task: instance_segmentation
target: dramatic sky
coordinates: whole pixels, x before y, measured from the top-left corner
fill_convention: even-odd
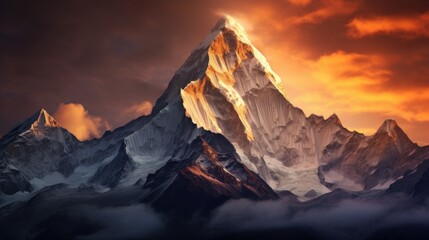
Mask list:
[[[113,129],[140,115],[149,113],[154,102],[166,86],[174,73],[179,68],[191,51],[208,33],[222,14],[229,14],[242,23],[254,44],[266,56],[272,67],[282,78],[290,101],[308,114],[315,113],[327,117],[333,113],[339,115],[345,127],[362,132],[368,135],[373,134],[386,118],[394,118],[413,140],[422,145],[429,143],[429,0],[400,0],[384,1],[362,0],[289,0],[254,1],[250,0],[130,1],[33,1],[3,0],[0,4],[0,109],[0,136],[8,132],[13,126],[33,114],[37,109],[44,108],[49,112],[63,125],[82,139],[100,136],[107,129]]]

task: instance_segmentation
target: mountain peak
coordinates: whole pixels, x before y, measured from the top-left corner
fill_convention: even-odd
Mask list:
[[[239,125],[243,127],[248,140],[252,141],[254,137],[251,124],[252,118],[250,115],[249,104],[254,104],[247,99],[250,95],[261,94],[270,91],[274,94],[278,94],[280,101],[287,100],[280,77],[272,70],[266,59],[258,49],[252,45],[243,27],[233,18],[229,16],[223,16],[216,24],[207,38],[194,52],[198,57],[191,55],[190,60],[207,58],[207,63],[204,63],[202,73],[197,79],[189,82],[186,86],[181,89],[181,96],[187,113],[195,124],[198,126],[216,133],[222,133],[222,125],[225,119],[220,113],[225,109],[217,109],[219,103],[213,104],[209,103],[214,99],[223,99],[224,107],[232,107],[231,112],[238,117]],[[186,64],[185,69],[191,69]],[[194,66],[191,61],[187,64]],[[192,75],[189,79],[196,79]]]
[[[394,119],[386,119],[377,131],[377,133],[380,132],[384,132],[389,133],[387,134],[392,137],[396,134],[395,133],[399,127],[397,123]]]
[[[25,135],[29,133],[39,139],[46,137],[52,138],[56,138],[60,131],[55,131],[54,136],[47,136],[47,132],[52,132],[52,129],[62,129],[59,123],[44,109],[40,109],[32,115],[27,119],[17,126],[4,136],[0,140],[0,144],[7,144],[18,136]],[[64,137],[60,138],[63,139]]]
[[[339,115],[336,115],[335,113],[333,114],[329,117],[328,117],[327,121],[332,122],[334,122],[339,125],[342,126],[342,123],[338,116]]]
[[[219,32],[225,29],[228,29],[233,31],[240,37],[242,41],[246,43],[250,43],[250,41],[247,36],[246,32],[241,24],[232,17],[228,15],[223,15],[218,21],[215,26],[212,30],[212,32]]]
[[[206,38],[197,48],[198,49],[206,48],[210,46],[213,41],[214,40],[221,34],[228,31],[231,31],[235,33],[235,37],[240,41],[246,44],[252,45],[251,44],[251,43],[243,26],[237,21],[232,17],[228,15],[225,15],[220,18],[212,29],[210,33]]]
[[[57,121],[44,109],[43,108],[39,110],[23,123],[22,125],[22,129],[31,131],[35,136],[39,138],[44,136],[46,131],[44,130],[47,128],[56,128],[61,127]]]
[[[224,22],[229,24],[233,24],[236,23],[236,20],[231,16],[227,14],[223,14],[225,15],[222,15],[218,22]]]
[[[400,146],[402,152],[406,149],[413,149],[416,145],[409,138],[406,134],[399,126],[397,122],[393,119],[386,119],[377,131],[376,136],[378,134],[387,133],[389,137],[393,140],[396,145]]]
[[[43,108],[39,110],[28,120],[28,123],[31,123],[32,127],[32,128],[51,127],[60,127],[59,123]]]

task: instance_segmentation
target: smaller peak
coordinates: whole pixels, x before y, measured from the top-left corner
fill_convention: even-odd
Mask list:
[[[38,116],[39,118],[42,117],[49,117],[50,115],[46,110],[42,108],[43,109],[40,109],[37,113],[36,111],[36,115],[38,112]]]
[[[389,119],[385,119],[383,123],[384,124],[393,124],[397,126],[398,125],[395,119],[391,118],[387,118]]]
[[[342,126],[342,123],[338,116],[339,115],[336,115],[335,113],[333,114],[327,118],[327,121],[332,122],[338,123],[337,124]]]
[[[334,113],[327,118],[329,119],[339,119],[338,115],[335,113]]]
[[[44,109],[43,108],[39,110],[30,118],[29,122],[34,126],[36,126],[40,128],[43,127],[60,127],[60,126],[56,120]]]
[[[308,118],[311,119],[323,119],[323,116],[315,114],[312,113]]]
[[[379,135],[380,134],[385,134],[387,133],[390,138],[392,138],[395,143],[395,144],[399,146],[401,151],[406,151],[406,149],[414,149],[417,145],[410,140],[406,134],[400,127],[397,122],[393,119],[386,119],[380,127],[375,134],[375,136]]]
[[[312,114],[307,118],[310,122],[315,123],[319,123],[323,121],[324,120],[323,116],[318,115],[314,114]]]
[[[46,110],[42,108],[38,110],[32,115],[31,116],[31,117],[26,120],[25,123],[27,123],[31,124],[37,121],[39,121],[37,120],[41,118],[40,117],[45,115],[46,114],[47,114]]]
[[[380,127],[377,132],[387,132],[390,136],[391,134],[391,133],[395,131],[395,129],[399,127],[396,121],[395,120],[390,118],[391,119],[386,119]]]
[[[393,119],[386,119],[383,123],[379,128],[376,133],[386,133],[391,137],[395,139],[398,137],[398,134],[402,134],[405,135],[402,130],[399,126],[397,122]]]
[[[34,121],[37,121],[40,117],[49,116],[50,116],[48,112],[43,108],[42,108],[38,110],[32,115],[33,116],[29,119],[34,119]]]
[[[0,142],[7,143],[13,140],[16,136],[30,132],[38,138],[42,138],[44,136],[46,128],[59,128],[61,127],[49,113],[44,109],[40,109],[24,121],[18,125],[0,139]]]
[[[49,115],[49,113],[43,108],[42,107],[39,111],[40,113],[46,115],[46,114]]]

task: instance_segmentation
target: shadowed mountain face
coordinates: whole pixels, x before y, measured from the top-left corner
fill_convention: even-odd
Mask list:
[[[144,201],[163,211],[170,211],[178,214],[185,215],[192,213],[196,210],[206,212],[222,204],[226,201],[232,199],[246,198],[254,200],[274,200],[279,198],[277,194],[256,174],[250,170],[238,161],[238,157],[233,146],[221,135],[206,133],[193,141],[185,150],[185,159],[178,161],[174,157],[163,167],[154,174],[150,174],[142,189],[148,190]],[[175,204],[171,205],[171,199],[175,199]]]
[[[23,212],[43,209],[46,203],[54,202],[53,209],[34,221],[47,227],[65,207],[71,211],[74,200],[83,205],[87,199],[95,206],[123,207],[132,204],[146,204],[167,215],[189,218],[198,214],[207,216],[227,202],[243,198],[255,201],[277,200],[282,196],[293,202],[298,209],[306,209],[319,204],[333,205],[344,199],[382,198],[398,192],[421,202],[428,196],[426,188],[428,176],[425,159],[429,159],[429,148],[418,146],[411,141],[394,120],[386,120],[374,135],[368,136],[347,130],[335,114],[326,119],[317,115],[305,116],[303,111],[290,103],[280,78],[273,72],[264,56],[253,46],[241,25],[229,16],[220,19],[206,39],[197,47],[179,70],[175,74],[149,116],[137,118],[126,125],[91,141],[81,142],[59,124],[44,110],[39,111],[0,140],[0,204],[5,205],[0,210],[1,223],[13,223],[23,217]],[[35,236],[44,236],[54,230],[49,229]],[[293,228],[290,232],[299,234],[303,229]],[[313,200],[301,205],[294,196],[302,201]],[[89,232],[96,231],[101,226],[94,226]],[[81,228],[72,230],[79,236]],[[28,220],[27,224],[36,224]]]

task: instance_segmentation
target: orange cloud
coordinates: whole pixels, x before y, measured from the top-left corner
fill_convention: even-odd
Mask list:
[[[349,36],[353,37],[358,38],[371,35],[382,34],[397,34],[408,37],[416,37],[420,36],[425,37],[429,37],[429,12],[423,13],[425,14],[409,17],[389,17],[385,16],[369,18],[356,18],[351,21],[348,25],[349,30],[348,32]]]
[[[90,115],[86,109],[81,104],[75,103],[71,103],[67,104],[61,103],[58,107],[54,115],[54,117],[61,125],[76,136],[80,140],[86,140],[95,137],[100,137],[104,131],[111,128],[107,121],[103,120],[102,118]]]
[[[301,81],[288,79],[288,84],[296,82],[295,88],[301,88],[301,94],[294,99],[298,106],[302,107],[309,112],[320,113],[325,115],[329,115],[333,112],[350,114],[373,113],[388,117],[399,117],[408,121],[429,121],[429,113],[423,109],[429,101],[429,88],[420,88],[396,90],[389,90],[388,85],[392,75],[388,68],[388,64],[381,56],[352,53],[348,53],[343,51],[338,51],[333,53],[321,56],[318,60],[302,60],[302,64],[298,76],[306,76]]]
[[[330,0],[321,1],[321,7],[313,11],[301,16],[295,17],[292,22],[296,24],[309,23],[316,23],[320,22],[325,19],[335,16],[340,15],[347,15],[352,13],[357,10],[358,6],[359,6],[357,1],[352,1],[338,0],[334,1]]]
[[[147,101],[143,101],[143,102],[135,104],[127,108],[123,111],[123,115],[124,115],[128,116],[132,118],[136,118],[143,115],[148,115],[151,113],[153,106],[153,105],[151,102]]]
[[[260,37],[266,39],[270,38],[271,31],[279,32],[290,31],[291,27],[302,24],[307,23],[315,24],[336,16],[347,15],[351,14],[357,10],[360,6],[360,0],[322,0],[318,1],[306,0],[287,0],[288,5],[283,3],[287,1],[280,1],[275,4],[269,1],[263,1],[246,8],[242,7],[235,9],[228,9],[226,12],[225,9],[218,9],[217,13],[220,15],[228,14],[234,16],[245,28],[248,33],[256,32],[251,36],[253,40]]]

